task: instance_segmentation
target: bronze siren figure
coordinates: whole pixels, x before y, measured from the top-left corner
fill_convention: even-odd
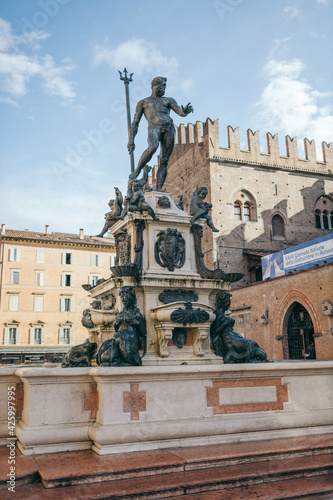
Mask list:
[[[156,77],[151,81],[152,92],[150,96],[140,101],[137,105],[134,118],[129,135],[128,150],[131,156],[135,148],[134,139],[137,133],[140,120],[143,114],[148,122],[148,147],[143,153],[135,170],[130,176],[131,179],[137,178],[144,167],[150,160],[158,148],[161,143],[161,151],[159,164],[156,179],[156,190],[161,191],[167,176],[167,170],[168,162],[174,146],[175,134],[174,123],[170,116],[171,109],[180,116],[184,117],[193,112],[193,108],[189,102],[185,107],[180,107],[174,99],[170,97],[164,97],[166,86],[167,78],[163,77]]]

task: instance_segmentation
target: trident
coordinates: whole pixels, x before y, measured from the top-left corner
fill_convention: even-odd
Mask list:
[[[127,70],[125,67],[123,73],[118,70],[120,77],[121,80],[124,81],[126,98],[127,119],[128,131],[128,135],[130,138],[131,118],[130,108],[129,89],[129,83],[132,82],[132,77],[134,73],[132,73],[128,75]],[[130,154],[131,164],[131,173],[135,172],[134,171],[134,153],[133,150]]]

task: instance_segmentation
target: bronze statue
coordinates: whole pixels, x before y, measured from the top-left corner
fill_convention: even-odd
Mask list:
[[[193,194],[191,198],[190,207],[190,215],[192,215],[191,224],[200,218],[206,219],[207,225],[211,228],[213,232],[219,232],[219,230],[215,227],[209,214],[208,213],[212,208],[212,204],[205,202],[204,200],[208,193],[208,189],[205,187],[197,187]]]
[[[97,356],[97,364],[103,366],[140,366],[142,362],[139,351],[140,349],[144,349],[144,345],[146,337],[146,328],[145,321],[142,315],[136,305],[136,297],[134,289],[130,286],[122,287],[119,293],[124,306],[123,310],[118,314],[114,324],[114,328],[116,333],[112,339],[107,340],[100,346]]]
[[[216,301],[216,311],[215,309],[216,318],[210,328],[212,347],[216,355],[222,357],[225,364],[238,363],[248,363],[267,362],[267,355],[264,350],[260,348],[258,344],[253,340],[245,339],[238,333],[233,330],[235,322],[235,320],[228,315],[227,311],[230,306],[232,295],[226,291],[220,291],[217,296]]]
[[[119,189],[115,187],[116,200],[112,199],[108,202],[111,211],[105,214],[106,221],[104,226],[101,232],[96,237],[103,237],[110,227],[112,227],[120,216],[122,212],[123,204],[123,198],[122,194]]]
[[[167,165],[174,146],[175,131],[173,122],[170,116],[171,109],[180,116],[184,117],[193,112],[193,108],[189,102],[185,107],[179,107],[177,103],[173,98],[167,97],[163,97],[165,92],[167,78],[163,77],[157,77],[153,79],[151,84],[152,90],[151,96],[139,101],[129,135],[128,149],[130,154],[135,150],[134,139],[137,133],[139,124],[143,114],[148,122],[148,147],[143,153],[135,170],[130,176],[130,178],[137,178],[141,171],[150,160],[161,143],[161,151],[160,160],[157,172],[156,183],[156,190],[161,191],[167,176]]]
[[[140,181],[135,179],[130,182],[131,186],[131,190],[129,190],[130,194],[127,196],[125,198],[124,208],[119,218],[123,220],[128,213],[129,212],[141,212],[147,211],[154,220],[158,221],[159,219],[155,214],[154,210],[152,208],[145,200],[144,194],[140,188]]]
[[[83,343],[75,346],[70,349],[67,353],[63,362],[61,366],[64,368],[71,367],[87,367],[91,365],[91,360],[95,357],[97,350],[97,344],[89,341],[87,338]],[[88,326],[83,323],[86,327],[90,328],[94,327],[92,321]],[[84,313],[85,314],[90,310],[85,310]]]

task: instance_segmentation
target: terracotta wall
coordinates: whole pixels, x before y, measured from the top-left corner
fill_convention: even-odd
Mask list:
[[[269,358],[273,360],[289,359],[287,335],[287,324],[292,305],[297,302],[303,305],[310,315],[314,327],[316,355],[318,360],[333,360],[333,315],[329,316],[323,312],[323,302],[328,301],[333,304],[332,284],[333,264],[326,264],[321,266],[260,282],[244,287],[232,291],[231,309],[232,315],[236,321],[235,330],[240,333],[244,333],[247,338],[254,340],[267,352]]]

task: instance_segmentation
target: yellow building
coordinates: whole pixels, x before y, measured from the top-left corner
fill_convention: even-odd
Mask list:
[[[3,364],[29,362],[61,361],[64,353],[68,351],[69,346],[83,342],[87,336],[86,330],[81,323],[82,312],[90,303],[88,291],[81,287],[85,284],[95,285],[98,279],[110,277],[110,267],[114,265],[115,253],[114,239],[110,237],[100,238],[84,235],[84,230],[80,229],[79,235],[64,233],[49,233],[49,226],[45,227],[45,233],[7,229],[2,224],[1,231],[0,260],[0,311],[1,317],[0,360]]]

